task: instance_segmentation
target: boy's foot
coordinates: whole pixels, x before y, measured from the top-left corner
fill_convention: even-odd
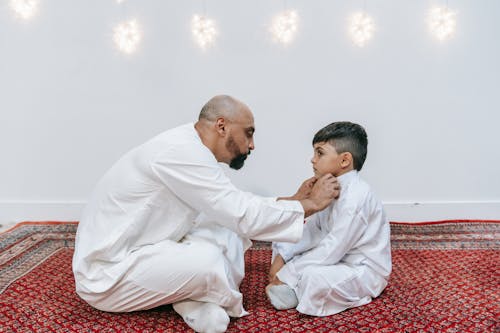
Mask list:
[[[221,333],[226,331],[230,320],[228,315],[222,307],[214,303],[200,302],[198,301],[187,300],[179,302],[173,304],[173,309],[181,316],[188,326],[197,332],[210,333]]]
[[[268,285],[266,288],[266,293],[271,303],[276,309],[280,310],[284,310],[294,308],[298,305],[298,300],[296,294],[292,288],[285,284],[281,284],[277,285]]]

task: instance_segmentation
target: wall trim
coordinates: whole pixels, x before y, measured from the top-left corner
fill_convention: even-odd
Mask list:
[[[53,201],[37,200],[29,201],[25,200],[21,201],[13,201],[0,201],[0,223],[6,223],[30,221],[78,221],[80,217],[86,201]]]
[[[457,219],[500,220],[500,200],[494,201],[438,201],[416,202],[396,202],[392,201],[384,202],[384,206],[388,217],[390,221],[399,222],[414,222],[435,221]],[[0,222],[4,223],[11,222],[36,221],[78,221],[86,201],[37,201],[0,201]]]
[[[497,201],[437,201],[415,202],[384,202],[384,207],[390,221],[395,222],[418,222],[462,219],[477,220],[500,220],[500,200]]]

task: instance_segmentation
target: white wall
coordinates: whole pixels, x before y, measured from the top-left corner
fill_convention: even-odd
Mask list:
[[[30,22],[15,20],[5,0],[0,3],[0,220],[78,219],[79,211],[97,180],[121,154],[163,130],[195,119],[202,105],[214,94],[227,93],[243,100],[253,109],[256,119],[256,149],[242,171],[229,173],[239,187],[264,195],[290,195],[303,179],[310,176],[311,139],[316,130],[332,121],[349,120],[364,124],[369,136],[369,155],[362,174],[386,204],[391,220],[421,221],[452,218],[500,219],[500,162],[498,125],[500,121],[499,81],[500,71],[500,2],[496,0],[451,0],[448,4],[459,12],[455,38],[443,43],[437,42],[427,31],[425,17],[431,5],[445,1],[405,1],[389,0],[367,1],[367,9],[376,20],[377,32],[366,48],[355,48],[346,34],[347,16],[362,7],[362,1],[288,1],[288,6],[297,9],[301,19],[300,31],[295,42],[287,48],[274,44],[268,32],[268,26],[274,14],[283,9],[283,1],[206,0],[208,14],[217,21],[220,34],[215,47],[202,53],[192,41],[189,24],[193,14],[202,11],[203,1],[126,0],[124,7],[111,0],[42,0],[40,13]],[[144,37],[139,52],[131,56],[121,54],[113,48],[111,31],[115,23],[134,16],[143,24]]]

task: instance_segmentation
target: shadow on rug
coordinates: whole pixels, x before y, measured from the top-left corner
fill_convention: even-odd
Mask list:
[[[500,222],[475,221],[461,221],[412,225],[399,223],[391,223],[392,238],[393,270],[388,286],[382,295],[370,304],[327,317],[309,317],[294,310],[277,311],[272,308],[264,294],[271,253],[268,243],[257,242],[246,254],[246,276],[241,286],[245,307],[251,315],[231,321],[228,332],[499,332],[500,302],[499,288],[500,282]],[[78,298],[75,292],[71,267],[76,223],[24,223],[0,236],[0,332],[180,332],[191,331],[169,305],[146,311],[121,314],[105,313],[92,308]]]

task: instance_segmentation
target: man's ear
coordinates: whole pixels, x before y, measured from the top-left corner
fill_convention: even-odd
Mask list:
[[[341,154],[341,159],[340,164],[342,168],[346,168],[353,164],[353,157],[351,153],[349,152],[345,152]]]
[[[215,122],[215,126],[217,133],[221,136],[225,136],[226,134],[226,122],[224,118],[222,117],[218,117]]]

